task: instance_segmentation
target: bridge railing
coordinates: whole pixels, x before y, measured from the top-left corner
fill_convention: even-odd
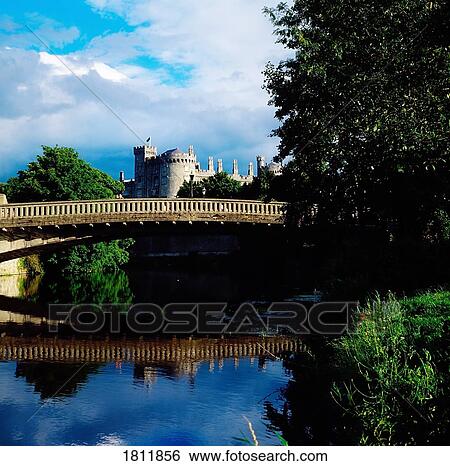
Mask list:
[[[160,198],[150,199],[140,198],[138,199],[126,199],[83,201],[48,202],[38,203],[8,204],[0,206],[0,226],[11,225],[15,221],[35,219],[64,219],[68,222],[73,216],[74,222],[77,217],[98,218],[101,222],[108,218],[134,216],[152,217],[154,215],[171,217],[176,214],[183,218],[183,214],[197,216],[201,219],[206,214],[223,216],[225,221],[227,216],[234,217],[254,217],[273,218],[273,222],[282,222],[284,203],[276,202],[265,203],[260,201],[217,199],[164,199]]]

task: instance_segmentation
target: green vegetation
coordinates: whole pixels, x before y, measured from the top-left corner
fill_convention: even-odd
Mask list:
[[[259,176],[255,177],[252,183],[242,186],[241,191],[241,199],[254,199],[269,202],[273,200],[280,201],[284,200],[286,197],[286,188],[283,177],[275,175],[275,174],[266,170],[262,170]]]
[[[450,409],[448,403],[450,392],[449,364],[450,292],[439,291],[424,294],[408,299],[399,300],[390,295],[385,302],[378,298],[363,306],[357,314],[354,332],[333,342],[335,362],[339,370],[347,375],[343,381],[335,383],[334,390],[335,399],[344,408],[354,425],[359,425],[359,443],[380,445],[393,444],[438,444],[445,441],[450,433]]]
[[[106,303],[119,304],[126,310],[133,300],[133,294],[131,290],[128,276],[122,269],[114,273],[97,272],[85,274],[84,273],[74,274],[61,274],[57,276],[53,274],[45,274],[32,277],[31,276],[21,277],[21,288],[20,297],[29,301],[35,301],[57,303],[95,303],[102,304]]]
[[[281,138],[279,158],[293,157],[284,170],[286,193],[291,204],[288,213],[292,222],[354,225],[375,225],[389,232],[394,240],[426,241],[447,235],[450,216],[450,185],[448,72],[450,63],[448,48],[449,27],[446,1],[398,0],[387,2],[296,0],[292,6],[282,3],[267,12],[273,22],[279,42],[289,50],[291,56],[277,65],[269,64],[265,72],[265,85],[281,125],[273,134]],[[447,224],[447,233],[436,229]]]
[[[17,176],[9,179],[4,188],[8,198],[9,202],[32,202],[101,199],[115,197],[123,191],[123,185],[105,173],[91,166],[80,158],[77,152],[73,148],[44,146],[42,155],[28,165],[27,169],[19,171]],[[133,240],[116,240],[92,245],[75,246],[61,252],[41,256],[43,270],[59,273],[78,273],[98,271],[115,271],[122,265],[128,262],[129,256],[127,249],[131,246]],[[34,274],[40,269],[35,260],[31,263],[26,261],[25,265],[30,265],[29,271]]]
[[[49,256],[44,256],[42,260],[45,270],[57,273],[83,273],[100,271],[109,272],[117,272],[122,265],[128,263],[129,259],[128,249],[135,241],[131,239],[126,239],[122,240],[115,240],[107,243],[102,242],[91,245],[84,245],[76,246]]]
[[[30,256],[24,257],[19,260],[19,266],[21,271],[25,271],[28,275],[32,276],[32,277],[43,273],[44,271],[42,263],[38,255],[35,254]]]
[[[43,146],[43,155],[38,155],[36,161],[29,163],[27,169],[19,171],[17,176],[9,179],[6,184],[5,189],[9,202],[30,202],[63,201],[83,199],[88,200],[108,198],[112,198],[119,194],[123,191],[123,185],[105,173],[91,166],[79,157],[78,153],[73,148]]]
[[[210,198],[235,199],[249,199],[262,200],[267,202],[273,200],[282,200],[284,189],[282,185],[281,178],[265,170],[263,170],[258,177],[255,177],[252,183],[242,185],[225,172],[216,173],[214,176],[206,178],[199,182],[192,182],[192,196],[199,198],[203,197]],[[191,194],[191,182],[185,181],[178,191],[178,197],[190,198]]]
[[[449,283],[450,221],[450,162],[448,137],[450,114],[448,83],[450,65],[448,7],[445,1],[399,0],[387,2],[296,0],[291,4],[283,3],[265,11],[273,23],[278,40],[289,52],[289,57],[278,64],[268,63],[265,72],[265,85],[281,125],[272,133],[280,138],[279,160],[288,160],[281,177],[285,192],[282,198],[288,202],[287,219],[291,225],[302,224],[298,243],[314,243],[316,260],[328,277],[333,277],[335,292],[342,298],[341,282],[349,295],[362,296],[373,289],[407,291]],[[318,346],[319,358],[312,361],[329,371],[335,399],[344,409],[348,424],[340,420],[339,425],[345,432],[335,441],[368,444],[422,444],[447,442],[449,434],[449,332],[450,292],[434,292],[400,300],[391,295],[384,302],[377,298],[361,308],[352,334]],[[309,411],[289,392],[291,407],[305,417]],[[280,419],[290,441],[298,427]],[[302,386],[294,393],[300,398]],[[329,367],[331,357],[336,366]],[[279,420],[279,412],[271,415]]]
[[[220,172],[211,177],[206,178],[199,182],[192,182],[192,189],[193,197],[221,198],[224,199],[231,198],[239,198],[239,194],[241,191],[241,184],[225,172]],[[178,192],[178,197],[183,197],[187,198],[191,196],[191,183],[185,180]]]

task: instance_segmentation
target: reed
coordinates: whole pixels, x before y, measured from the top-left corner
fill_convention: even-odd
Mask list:
[[[389,445],[394,444],[425,444],[442,442],[449,433],[449,374],[448,332],[450,319],[450,292],[438,291],[420,295],[409,299],[398,299],[392,294],[384,300],[377,296],[359,309],[355,318],[354,328],[351,333],[333,342],[334,364],[340,369],[343,376],[341,380],[333,385],[332,396],[359,429],[359,444]]]

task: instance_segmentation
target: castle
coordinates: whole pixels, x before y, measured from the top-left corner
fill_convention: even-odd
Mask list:
[[[207,169],[201,169],[200,163],[197,159],[193,146],[189,146],[188,153],[177,148],[166,151],[159,155],[156,147],[149,145],[134,147],[135,170],[134,179],[125,180],[124,171],[120,172],[120,179],[125,185],[124,197],[133,198],[161,197],[168,198],[176,197],[183,182],[197,182],[223,171],[223,164],[222,159],[218,159],[216,168],[214,168],[214,158],[209,156]],[[248,163],[247,175],[240,175],[238,169],[238,160],[233,160],[232,178],[242,184],[248,184],[252,182],[255,176],[253,162]],[[282,170],[278,163],[272,162],[266,166],[264,156],[257,156],[257,177],[262,170],[266,169],[277,174]]]

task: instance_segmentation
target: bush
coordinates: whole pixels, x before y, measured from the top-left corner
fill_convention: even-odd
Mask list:
[[[66,274],[83,273],[98,272],[102,271],[107,272],[117,272],[122,265],[128,263],[129,259],[129,254],[128,250],[134,242],[134,239],[115,240],[108,242],[102,242],[91,245],[83,245],[75,246],[63,251],[41,257],[46,271]]]

